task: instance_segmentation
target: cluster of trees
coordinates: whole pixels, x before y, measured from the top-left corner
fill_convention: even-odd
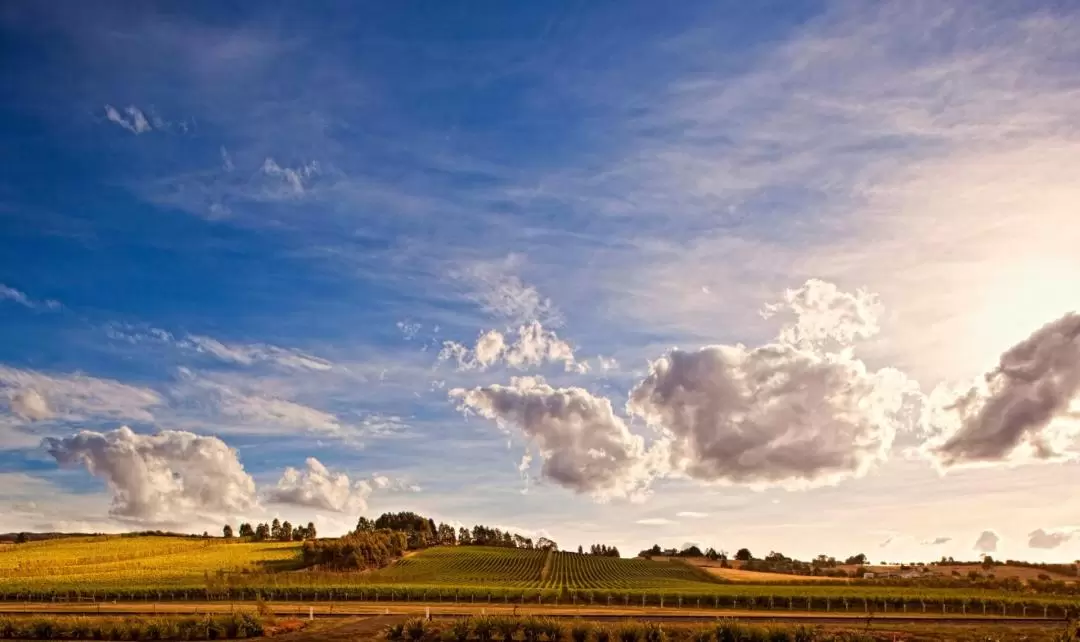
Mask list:
[[[408,549],[419,549],[435,545],[476,545],[531,549],[536,548],[558,550],[558,545],[552,540],[542,537],[536,540],[494,527],[476,525],[471,528],[461,527],[456,529],[451,525],[443,523],[436,524],[434,520],[412,512],[385,513],[374,520],[364,517],[360,517],[354,532],[374,532],[381,529],[404,533],[408,541]]]
[[[408,550],[408,536],[406,532],[379,529],[370,531],[356,531],[340,538],[305,541],[301,551],[305,565],[322,567],[337,570],[359,570],[379,568],[387,565]]]
[[[299,525],[295,527],[288,521],[280,522],[276,517],[271,524],[260,523],[253,527],[248,523],[241,523],[237,535],[243,538],[247,538],[253,541],[303,541],[317,538],[317,530],[312,521],[305,526]],[[234,532],[231,525],[226,524],[223,529],[223,538],[234,538]]]
[[[613,546],[608,546],[604,544],[594,544],[590,546],[588,554],[593,556],[610,557],[619,558],[621,556],[617,548]],[[579,554],[585,554],[583,547],[579,545],[577,552]]]

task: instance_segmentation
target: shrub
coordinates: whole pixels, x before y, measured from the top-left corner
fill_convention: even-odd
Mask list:
[[[480,642],[489,642],[493,637],[495,633],[495,623],[492,618],[484,616],[473,619],[472,628]]]
[[[638,642],[641,638],[641,627],[639,624],[632,622],[626,622],[618,628],[617,633],[618,642]]]
[[[699,627],[690,631],[690,642],[712,642],[714,638],[714,633],[712,628],[706,627]]]
[[[544,632],[550,642],[560,642],[564,639],[565,631],[563,624],[558,619],[552,618],[548,618],[543,621]]]
[[[541,635],[545,632],[543,622],[538,618],[530,616],[523,619],[521,623],[521,627],[524,636],[525,642],[539,642]]]
[[[602,626],[597,628],[595,634],[595,638],[596,642],[611,642],[612,638],[613,638],[612,631],[608,626]]]
[[[667,636],[663,628],[659,623],[650,622],[645,624],[643,631],[643,637],[645,642],[665,642]]]
[[[590,623],[582,621],[575,621],[571,627],[571,638],[573,642],[587,642],[593,626]]]
[[[449,638],[458,642],[464,642],[468,639],[472,629],[472,623],[469,617],[455,619],[448,630]]]
[[[395,624],[391,624],[384,628],[383,633],[384,638],[396,642],[404,639],[405,635],[405,627],[404,623],[399,623]]]
[[[493,620],[494,628],[496,632],[504,642],[512,642],[514,636],[520,627],[520,622],[517,618],[511,617],[501,617]]]
[[[406,639],[412,642],[420,642],[425,639],[429,632],[429,628],[426,620],[419,617],[407,619],[404,627]]]

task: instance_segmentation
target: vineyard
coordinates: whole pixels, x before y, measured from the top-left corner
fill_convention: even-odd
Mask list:
[[[248,573],[293,566],[299,561],[299,543],[285,542],[252,543],[215,538],[135,537],[99,536],[45,541],[0,547],[0,592],[51,589],[60,590],[125,588],[130,589],[187,588],[205,587],[207,573]]]
[[[294,543],[252,543],[219,539],[148,537],[98,537],[47,541],[0,548],[0,600],[37,601],[173,601],[252,600],[257,597],[277,601],[399,601],[483,604],[583,605],[600,606],[933,614],[1063,616],[1076,600],[982,589],[923,589],[867,584],[742,584],[720,581],[685,563],[591,556],[530,549],[474,547],[435,547],[410,556],[386,568],[371,573],[296,570],[299,546]]]

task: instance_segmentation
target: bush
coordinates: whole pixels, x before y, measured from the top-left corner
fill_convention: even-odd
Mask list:
[[[404,639],[405,635],[405,625],[401,622],[396,624],[391,624],[384,628],[383,635],[385,639],[397,642]]]
[[[495,623],[491,617],[482,616],[474,619],[472,623],[472,629],[475,633],[477,638],[481,642],[489,642],[493,637],[496,631]]]
[[[472,630],[472,623],[470,617],[462,617],[454,620],[448,631],[448,637],[457,642],[466,642]]]
[[[611,629],[605,626],[600,626],[602,627],[597,628],[595,634],[595,638],[596,642],[611,642],[613,637]]]
[[[618,642],[640,642],[642,632],[640,624],[630,622],[626,622],[618,628],[617,633]]]
[[[582,621],[575,621],[571,627],[571,638],[573,642],[587,642],[593,626],[590,623]]]
[[[566,629],[561,620],[554,618],[548,618],[545,623],[545,633],[549,641],[550,642],[562,642],[566,636]]]
[[[493,624],[495,632],[499,635],[504,642],[512,642],[514,636],[520,627],[520,621],[514,617],[502,617],[493,619]]]
[[[521,623],[521,628],[524,635],[525,642],[539,642],[541,636],[545,633],[544,624],[539,618],[529,616],[523,619]]]
[[[426,638],[429,632],[429,628],[426,620],[419,617],[408,619],[404,625],[405,635],[406,639],[412,642],[421,642]]]
[[[666,633],[660,624],[651,622],[645,624],[643,631],[644,642],[665,642],[666,638]]]
[[[714,638],[714,632],[712,628],[706,627],[699,627],[691,630],[689,636],[690,642],[712,642]]]

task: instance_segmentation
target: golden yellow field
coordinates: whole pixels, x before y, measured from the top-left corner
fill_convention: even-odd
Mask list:
[[[206,586],[206,573],[229,572],[250,572],[289,565],[299,560],[300,546],[299,542],[270,542],[254,543],[216,538],[135,537],[98,536],[52,540],[0,547],[0,591],[46,588],[77,590],[159,588],[201,588]]]
[[[742,583],[754,583],[781,584],[795,582],[823,582],[828,583],[845,582],[847,578],[838,578],[819,576],[812,576],[792,575],[744,570],[737,568],[722,568],[719,561],[714,561],[704,558],[676,558],[654,557],[655,561],[667,561],[674,564],[683,563],[697,567],[719,578]],[[734,561],[735,566],[740,563]]]

